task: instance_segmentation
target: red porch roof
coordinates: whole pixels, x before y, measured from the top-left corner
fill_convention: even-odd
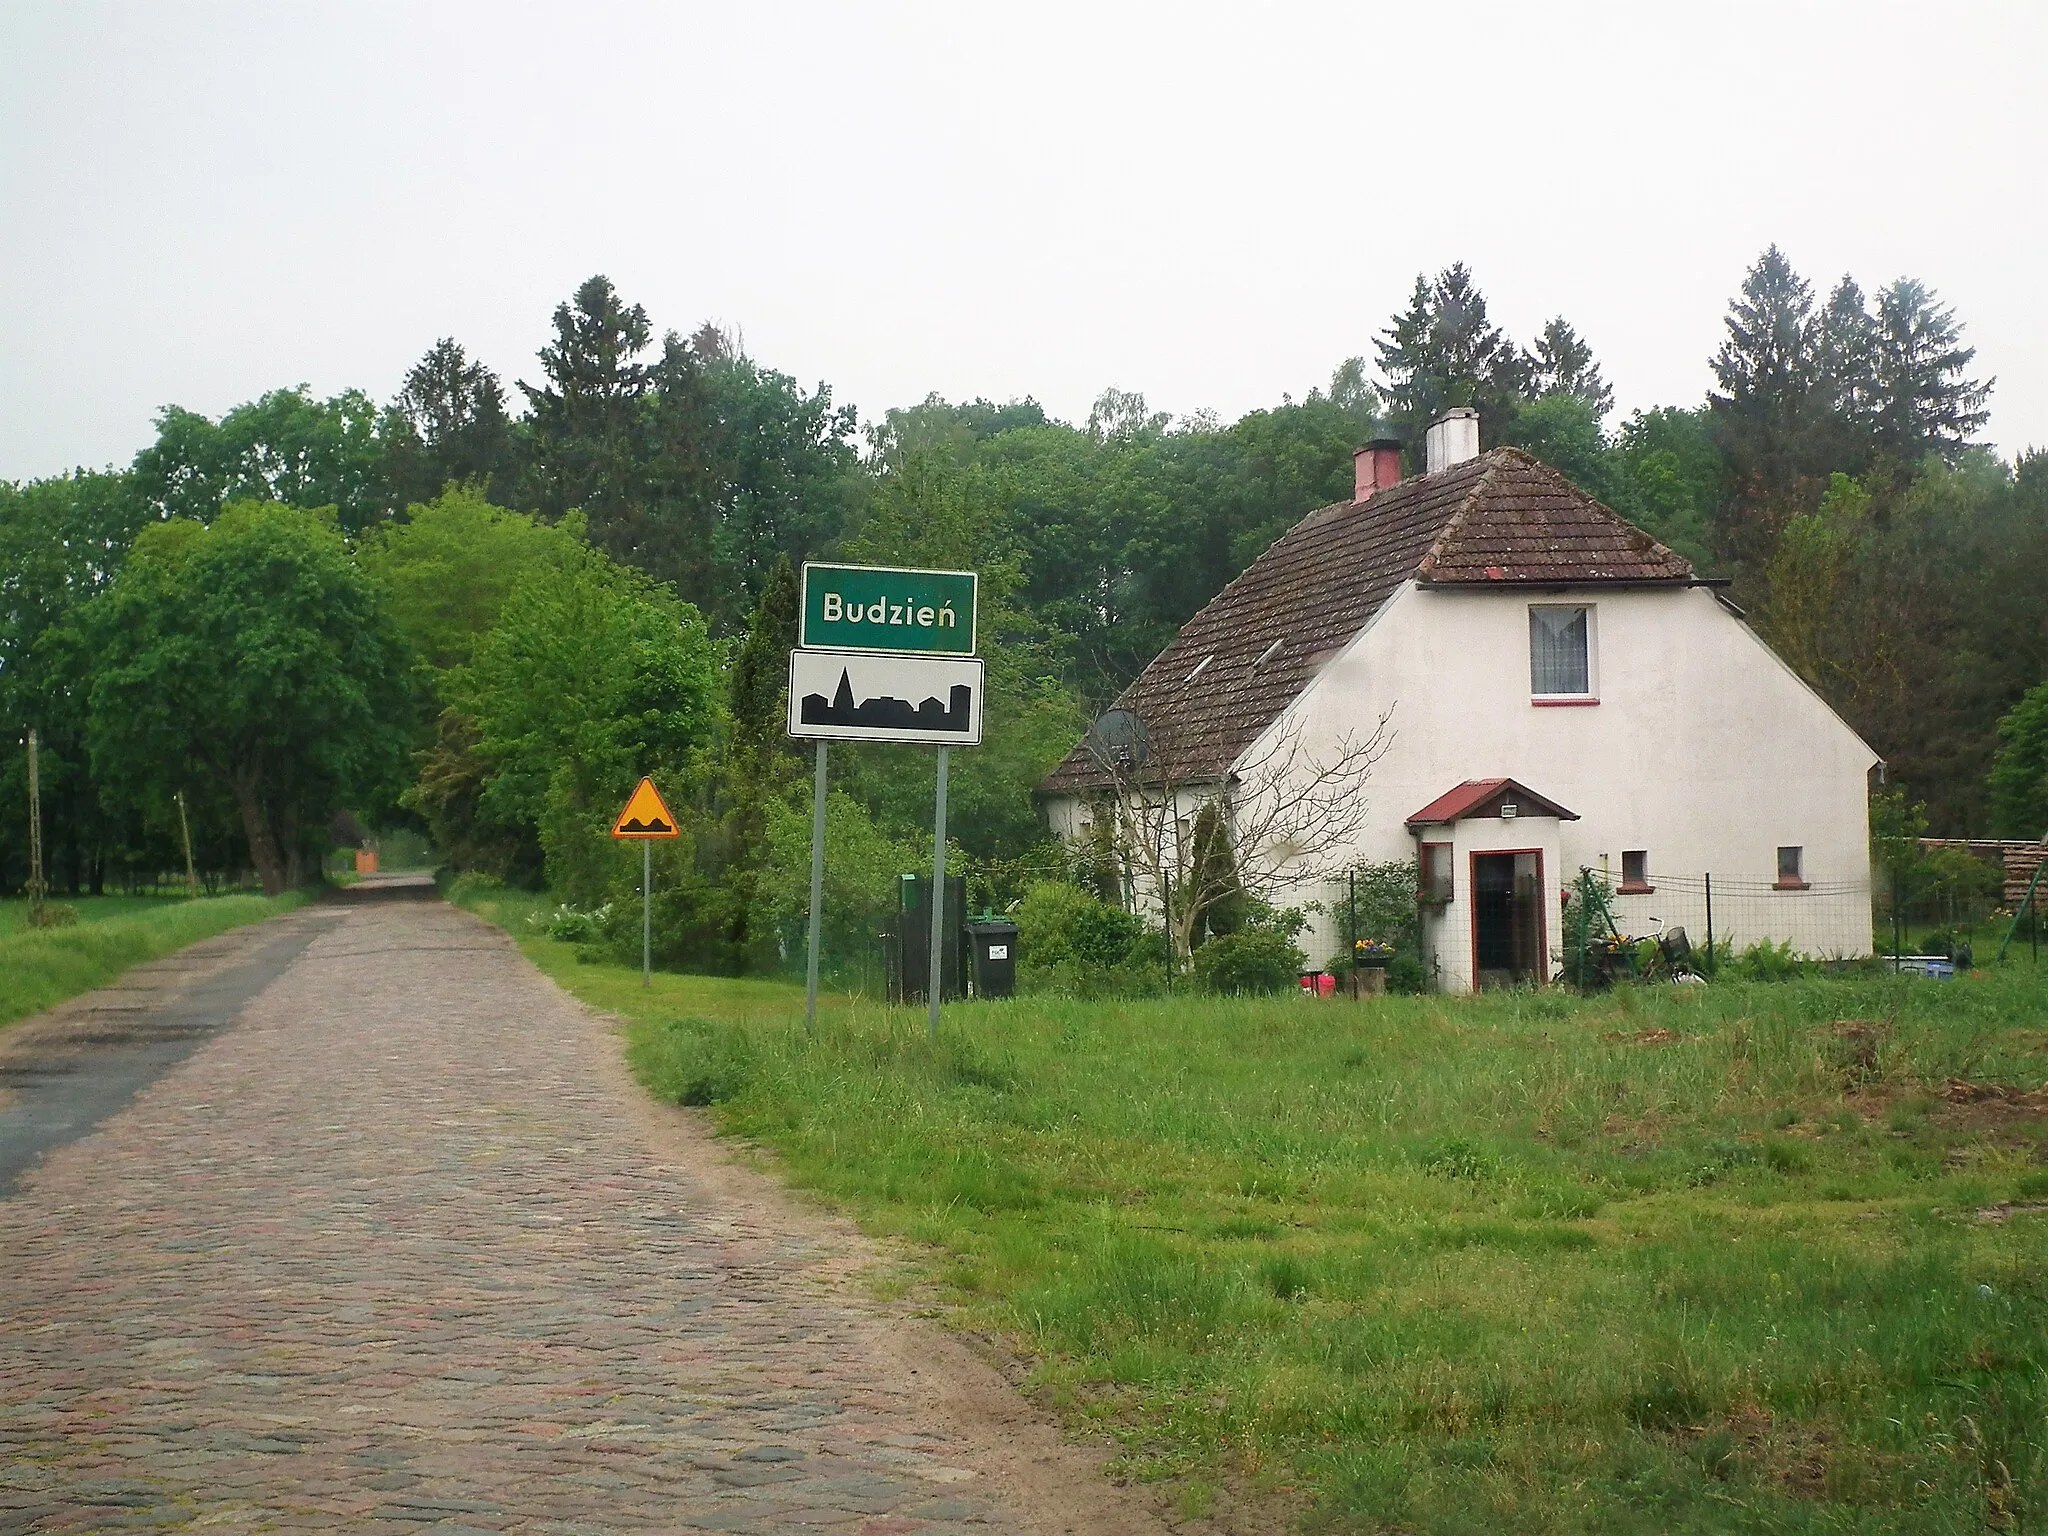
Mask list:
[[[1502,802],[1513,800],[1518,807],[1518,814],[1553,816],[1561,820],[1579,820],[1576,814],[1509,777],[1467,781],[1442,795],[1406,819],[1410,830],[1423,826],[1448,824],[1482,813],[1494,813]]]

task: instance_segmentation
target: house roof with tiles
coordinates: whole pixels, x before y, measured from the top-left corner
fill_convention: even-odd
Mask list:
[[[1140,716],[1154,741],[1170,753],[1176,780],[1225,778],[1238,758],[1406,581],[1439,588],[1494,586],[1533,588],[1603,584],[1684,586],[1694,579],[1690,563],[1582,491],[1559,472],[1519,449],[1503,448],[1308,514],[1182,627],[1177,637],[1115,701]],[[1042,793],[1061,794],[1108,786],[1110,778],[1083,743],[1071,752],[1039,786]]]

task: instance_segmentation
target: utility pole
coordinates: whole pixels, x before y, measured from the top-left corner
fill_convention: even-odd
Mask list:
[[[30,820],[30,870],[27,886],[30,926],[36,926],[41,916],[47,884],[44,878],[39,792],[39,743],[37,730],[29,729],[26,740],[28,759],[28,785]]]
[[[195,867],[189,830],[185,793],[181,788],[175,796],[180,818],[181,836],[187,875],[188,897],[196,899],[198,893]]]

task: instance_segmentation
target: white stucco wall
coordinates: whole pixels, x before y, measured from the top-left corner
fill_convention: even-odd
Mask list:
[[[1327,868],[1415,856],[1405,818],[1464,780],[1509,776],[1580,815],[1577,821],[1534,823],[1468,822],[1430,837],[1455,842],[1458,902],[1430,923],[1441,985],[1456,991],[1470,985],[1469,852],[1543,846],[1547,947],[1557,953],[1562,939],[1558,892],[1583,864],[1620,876],[1622,850],[1647,849],[1654,894],[1616,898],[1618,919],[1631,932],[1648,932],[1655,917],[1704,938],[1702,875],[1713,875],[1718,935],[1743,945],[1768,936],[1820,956],[1870,953],[1867,782],[1876,755],[1708,590],[1435,591],[1408,584],[1319,676],[1272,729],[1299,732],[1308,750],[1327,752],[1345,731],[1363,735],[1389,709],[1394,740],[1366,786],[1372,814],[1355,845],[1322,853]],[[1530,702],[1528,608],[1532,602],[1582,604],[1594,609],[1594,704],[1553,707]],[[1808,891],[1773,891],[1779,846],[1802,846]],[[1061,796],[1046,805],[1056,835],[1079,834],[1080,802]],[[1327,914],[1303,938],[1313,964],[1330,956],[1338,929]]]
[[[1411,584],[1326,668],[1290,709],[1308,744],[1365,729],[1390,707],[1395,740],[1367,786],[1373,815],[1356,847],[1331,851],[1334,864],[1412,857],[1415,844],[1404,819],[1464,780],[1510,776],[1581,816],[1558,824],[1558,868],[1546,867],[1548,946],[1559,948],[1557,889],[1583,865],[1620,872],[1623,849],[1647,849],[1655,894],[1617,898],[1623,927],[1646,932],[1653,916],[1705,936],[1697,877],[1714,876],[1719,934],[1744,943],[1771,936],[1815,954],[1856,955],[1870,952],[1867,790],[1873,752],[1707,589],[1560,592],[1426,590]],[[1594,704],[1553,707],[1530,702],[1528,609],[1532,602],[1583,604],[1594,610]],[[1519,846],[1511,823],[1462,824],[1457,837],[1460,885],[1470,848]],[[1469,926],[1439,945],[1444,986],[1469,986]],[[1772,891],[1780,845],[1801,845],[1809,891]],[[1310,958],[1320,959],[1334,945],[1334,924],[1318,923]]]

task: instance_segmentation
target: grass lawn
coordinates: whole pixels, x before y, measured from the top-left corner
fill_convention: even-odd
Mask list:
[[[1121,1438],[1126,1473],[1165,1480],[1190,1516],[1225,1495],[1261,1529],[1412,1532],[1949,1532],[2042,1529],[2048,1510],[2048,980],[2027,965],[1947,983],[1884,976],[1637,990],[1588,1001],[1553,991],[1456,999],[1074,1002],[1040,999],[949,1007],[934,1047],[920,1013],[835,998],[807,1041],[795,987],[660,974],[646,993],[630,968],[587,964],[522,921],[539,901],[496,892],[468,902],[512,929],[541,968],[584,999],[630,1018],[630,1061],[657,1095],[713,1106],[723,1128],[774,1149],[788,1177],[906,1244],[949,1320],[1003,1341],[1041,1402]]]
[[[300,906],[311,897],[301,892],[273,898],[243,894],[194,899],[183,897],[81,897],[62,900],[78,912],[78,923],[64,928],[38,930],[27,927],[25,900],[0,901],[0,1026],[112,981],[123,971],[219,933]]]

